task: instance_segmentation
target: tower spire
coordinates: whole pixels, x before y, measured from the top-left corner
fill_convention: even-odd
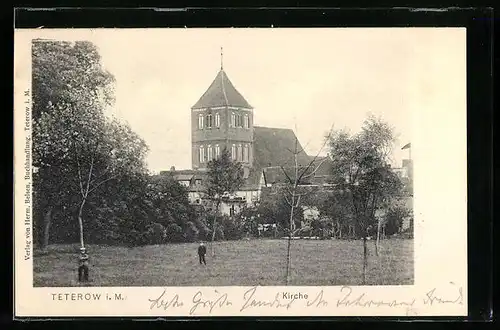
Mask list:
[[[223,70],[223,47],[221,47],[221,55],[220,53],[221,57],[221,70]]]

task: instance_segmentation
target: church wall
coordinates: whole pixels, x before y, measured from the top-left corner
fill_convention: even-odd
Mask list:
[[[209,140],[217,140],[224,139],[227,133],[227,127],[226,123],[228,120],[227,113],[227,109],[219,109],[217,110],[193,111],[191,113],[191,120],[192,142],[204,141]],[[214,124],[212,128],[206,128],[206,119],[204,125],[204,129],[198,129],[198,118],[199,114],[207,115],[210,112],[213,116]],[[220,124],[219,128],[215,127],[215,114],[219,112],[220,118]]]
[[[225,146],[230,153],[233,144],[249,144],[249,165],[253,166],[253,115],[252,111],[244,110],[238,110],[234,108],[220,107],[220,108],[201,110],[191,110],[191,128],[192,148],[191,152],[192,158],[192,169],[206,168],[206,163],[200,164],[199,157],[199,146],[204,144],[205,148],[209,145],[219,144],[221,153]],[[231,113],[240,114],[249,114],[249,128],[237,127],[230,127]],[[198,119],[200,114],[204,114],[204,129],[198,129]],[[212,114],[213,124],[211,128],[207,128],[206,117],[207,114]],[[215,121],[215,115],[217,112],[220,117],[220,125],[216,128]]]

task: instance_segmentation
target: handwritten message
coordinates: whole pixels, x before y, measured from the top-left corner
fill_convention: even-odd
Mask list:
[[[330,310],[334,308],[340,309],[356,307],[370,309],[385,307],[386,308],[402,309],[406,315],[417,315],[415,307],[445,305],[461,305],[464,303],[463,288],[451,282],[449,287],[444,290],[432,288],[418,295],[403,300],[391,299],[382,299],[378,297],[370,297],[367,293],[349,286],[339,287],[334,295],[325,293],[325,289],[316,289],[313,294],[308,293],[279,291],[272,295],[271,300],[269,293],[270,288],[260,287],[245,288],[243,292],[238,294],[225,292],[213,288],[197,291],[193,296],[184,297],[178,293],[169,293],[165,288],[156,296],[148,299],[147,306],[151,310],[160,312],[170,310],[186,310],[190,316],[201,315],[210,315],[225,309],[229,310],[233,313],[253,311],[257,314],[266,309],[273,309],[290,310],[291,308],[320,309]]]
[[[32,144],[31,123],[31,100],[30,89],[24,91],[23,95],[25,99],[24,102],[24,143],[24,195],[24,232],[25,239],[24,248],[24,260],[30,260],[32,247],[32,218],[31,214],[32,196],[31,182],[32,176],[31,148]]]

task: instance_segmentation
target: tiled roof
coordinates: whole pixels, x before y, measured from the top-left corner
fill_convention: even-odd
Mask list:
[[[179,181],[191,181],[193,179],[194,175],[195,174],[177,174],[179,175],[174,175],[174,178]]]
[[[222,106],[229,106],[240,107],[249,109],[253,108],[236,89],[229,79],[224,70],[220,70],[216,77],[205,93],[201,97],[198,101],[192,108],[204,108]]]
[[[310,162],[310,158],[304,151],[293,130],[281,128],[274,128],[255,126],[254,129],[254,166],[260,168],[275,166],[282,166],[286,167],[290,166],[294,166],[294,152],[295,150],[299,151],[298,156],[299,165],[305,165]]]
[[[264,176],[266,184],[289,183],[291,179],[293,183],[296,177],[295,169],[292,167],[286,167],[281,168],[281,167],[276,166],[274,167],[268,167],[263,169]],[[298,184],[307,184],[311,181],[309,177],[304,177],[306,178],[301,178],[301,182]],[[300,177],[301,173],[306,170],[307,167],[300,167],[297,172],[297,176]],[[310,173],[312,168],[312,167],[306,172]]]

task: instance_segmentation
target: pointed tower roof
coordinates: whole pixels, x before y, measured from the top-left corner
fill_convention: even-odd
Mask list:
[[[229,79],[222,67],[221,69],[207,90],[192,108],[202,108],[222,106],[232,106],[252,109],[251,105],[244,98],[236,89]]]

